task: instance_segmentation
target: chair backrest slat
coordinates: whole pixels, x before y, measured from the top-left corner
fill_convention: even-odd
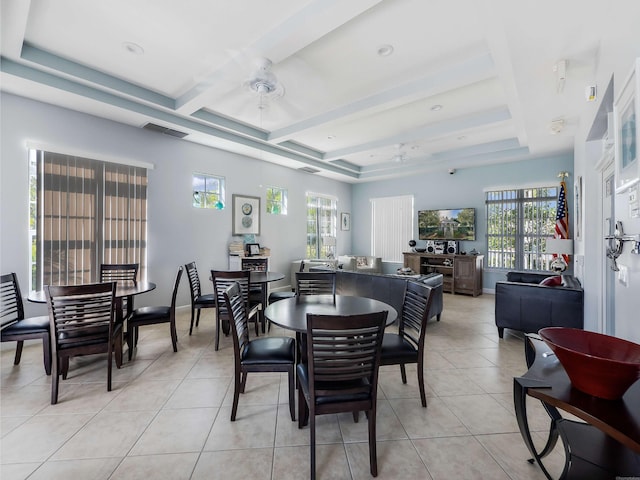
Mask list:
[[[249,343],[249,336],[247,311],[246,304],[240,286],[239,282],[234,282],[222,292],[224,303],[226,306],[226,311],[229,312],[229,318],[232,328],[235,354],[239,357]]]
[[[370,314],[341,316],[307,314],[307,354],[309,361],[310,391],[312,396],[325,395],[344,395],[358,393],[374,395],[377,389],[377,379],[383,333],[388,312],[384,311]]]
[[[184,265],[185,267],[189,281],[191,293],[192,300],[200,296],[201,294],[201,286],[197,269],[195,261]]]
[[[402,314],[399,326],[399,333],[407,340],[413,343],[417,349],[424,340],[426,323],[429,317],[429,313],[432,300],[431,287],[413,282],[408,282],[405,294]]]
[[[0,314],[1,328],[10,325],[20,320],[24,319],[24,307],[16,273],[9,274],[5,274],[0,277]]]
[[[235,283],[238,283],[241,293],[242,298],[247,308],[249,304],[250,282],[250,271],[248,270],[229,271],[211,270],[211,277],[213,282],[214,290],[218,307],[218,314],[227,315],[227,309],[224,297],[225,290]]]
[[[110,282],[115,281],[121,284],[130,284],[137,285],[137,277],[139,265],[138,263],[134,263],[130,264],[100,264],[100,282]]]
[[[311,295],[333,295],[335,298],[336,284],[336,272],[296,272],[296,293],[298,296]]]

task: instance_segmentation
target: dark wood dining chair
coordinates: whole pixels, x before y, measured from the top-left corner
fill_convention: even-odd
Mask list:
[[[307,351],[306,360],[297,366],[298,390],[298,415],[299,429],[310,422],[310,437],[311,479],[315,479],[316,469],[316,432],[315,417],[319,415],[352,412],[355,419],[358,411],[365,411],[368,417],[370,469],[372,475],[377,477],[376,426],[376,405],[378,373],[380,362],[382,340],[388,311],[383,311],[369,314],[345,316],[307,314],[306,347]]]
[[[385,332],[382,347],[382,365],[400,365],[402,383],[407,384],[405,364],[417,363],[417,376],[422,406],[427,407],[424,380],[424,350],[426,326],[429,317],[429,313],[432,300],[431,287],[414,282],[408,282],[403,303],[402,314],[399,320],[398,333]]]
[[[269,293],[268,301],[268,305],[284,299],[291,298],[296,296],[295,289],[296,288],[292,285],[296,283],[296,278],[291,278],[292,287],[291,291],[277,291]],[[305,263],[303,259],[300,264],[299,272],[304,272]]]
[[[296,272],[296,296],[313,295],[332,295],[335,302],[336,288],[336,272]]]
[[[164,323],[169,323],[171,339],[174,352],[177,352],[177,340],[176,321],[175,314],[177,295],[181,278],[183,273],[183,267],[180,265],[176,276],[170,306],[147,306],[136,309],[132,312],[127,321],[127,325],[128,331],[127,335],[128,353],[128,359],[131,360],[133,351],[138,342],[138,330],[140,326],[153,325]]]
[[[24,340],[42,339],[43,344],[44,369],[47,375],[51,375],[50,325],[48,316],[41,316],[25,318],[23,301],[16,273],[11,273],[0,276],[0,342],[17,341],[14,362],[14,366],[20,363]]]
[[[224,299],[224,291],[231,285],[236,282],[240,285],[241,293],[246,305],[248,321],[253,321],[255,324],[255,335],[259,336],[259,329],[260,317],[259,312],[261,305],[260,300],[251,300],[250,293],[250,270],[228,271],[211,270],[211,276],[213,283],[218,307],[217,312],[215,344],[215,350],[219,350],[219,341],[221,328],[225,334],[228,334],[231,318]]]
[[[116,282],[121,285],[137,285],[139,264],[137,263],[129,263],[125,264],[101,264],[99,273],[100,275],[100,282]],[[122,319],[124,320],[130,315],[134,308],[134,298],[132,295],[122,299]]]
[[[261,337],[249,341],[247,311],[246,302],[239,283],[235,282],[223,292],[226,307],[230,317],[234,349],[234,394],[231,415],[231,421],[235,421],[240,393],[244,393],[248,372],[286,372],[288,376],[289,398],[289,408],[292,421],[295,420],[294,374],[295,356],[295,339],[288,337]]]
[[[58,400],[59,377],[66,379],[69,367],[69,361],[71,357],[102,353],[107,353],[107,390],[111,392],[112,380],[112,366],[114,352],[116,357],[116,365],[120,368],[122,356],[122,324],[115,323],[115,298],[116,282],[66,286],[45,286],[50,321],[52,354],[51,404],[56,404]]]
[[[201,285],[196,265],[196,262],[191,262],[184,265],[189,282],[191,298],[191,317],[189,335],[192,335],[194,324],[194,317],[196,328],[199,324],[200,316],[200,310],[207,308],[216,308],[216,301],[215,294],[202,294],[201,289]],[[197,316],[194,314],[197,310]]]

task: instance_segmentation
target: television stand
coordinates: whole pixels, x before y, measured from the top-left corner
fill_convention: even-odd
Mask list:
[[[443,291],[450,293],[470,294],[475,297],[482,293],[483,255],[434,254],[430,253],[404,252],[404,266],[410,268],[418,274],[425,275],[431,273],[439,273],[443,275]]]

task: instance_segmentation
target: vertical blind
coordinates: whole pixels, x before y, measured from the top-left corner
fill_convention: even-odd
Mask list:
[[[146,278],[147,186],[147,173],[145,168],[117,164],[73,156],[37,150],[36,209],[35,271],[33,289],[40,290],[45,285],[80,284],[98,281],[100,263],[139,263],[140,280]]]
[[[377,198],[371,199],[372,217],[372,255],[381,257],[383,261],[392,262],[403,262],[403,253],[406,249],[409,241],[413,238],[413,222],[414,218],[413,201],[413,195]]]

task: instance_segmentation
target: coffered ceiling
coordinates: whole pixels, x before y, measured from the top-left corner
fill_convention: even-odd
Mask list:
[[[149,123],[187,134],[184,139],[295,168],[310,168],[322,175],[351,183],[445,169],[514,161],[571,152],[578,121],[593,105],[585,101],[585,88],[595,82],[603,50],[614,52],[620,43],[620,62],[630,63],[628,44],[640,45],[640,2],[615,0],[606,6],[617,9],[617,15],[604,15],[598,2],[574,0],[526,2],[515,0],[233,0],[111,0],[107,2],[80,0],[2,0],[1,90],[142,128]],[[618,59],[607,58],[607,64],[615,65]]]

